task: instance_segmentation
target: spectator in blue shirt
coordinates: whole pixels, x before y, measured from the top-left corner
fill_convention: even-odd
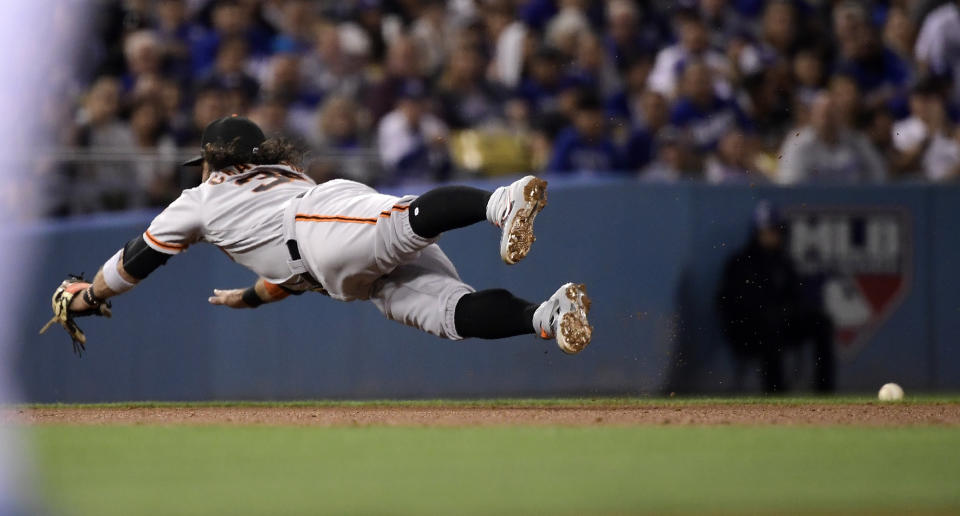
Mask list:
[[[656,13],[655,9],[647,9],[642,16],[635,2],[628,0],[612,0],[606,3],[607,25],[607,34],[605,38],[605,44],[608,55],[619,70],[624,70],[633,62],[642,56],[651,55],[669,39],[665,23],[655,17]]]
[[[741,15],[750,19],[756,18],[761,12],[764,6],[764,0],[732,0],[731,3],[733,8],[737,10]]]
[[[271,50],[275,52],[284,52],[307,53],[312,48],[313,26],[315,21],[314,10],[314,3],[308,0],[286,0],[281,6],[281,14],[279,22],[280,33],[273,37],[271,43]]]
[[[523,97],[536,115],[559,111],[559,96],[571,80],[565,76],[562,63],[563,57],[559,51],[551,47],[544,47],[537,51],[532,60],[530,67],[530,76],[521,83],[517,91],[518,96]]]
[[[647,90],[646,86],[648,77],[653,65],[653,55],[635,57],[624,69],[624,82],[623,89],[608,98],[606,104],[608,116],[619,125],[629,125],[641,119],[643,98]]]
[[[242,113],[246,111],[250,104],[257,97],[259,90],[259,82],[247,73],[246,68],[248,53],[248,44],[244,38],[235,37],[223,40],[217,52],[216,60],[210,71],[199,79],[200,89],[212,85],[226,91],[228,98],[228,109],[232,112]]]
[[[870,24],[869,14],[862,5],[847,2],[837,6],[834,10],[834,25],[835,35],[839,45],[839,54],[835,71],[855,78],[860,91],[864,94],[864,104],[867,109],[879,108],[898,104],[905,106],[911,74],[907,64],[898,55],[883,44],[876,29]]]
[[[718,48],[728,48],[732,40],[751,33],[751,23],[735,10],[730,8],[726,0],[699,1],[699,14],[710,33],[710,44]]]
[[[669,106],[667,100],[658,92],[647,90],[641,97],[640,113],[635,126],[628,138],[623,152],[624,164],[627,169],[633,171],[640,171],[654,159],[656,153],[655,138],[667,124],[669,116]]]
[[[518,16],[526,25],[536,30],[543,30],[547,24],[558,12],[558,7],[555,0],[531,0],[526,2],[522,2],[518,9]]]
[[[261,27],[257,26],[252,17],[250,10],[238,0],[216,0],[211,13],[212,29],[203,33],[194,39],[191,44],[191,54],[193,62],[193,74],[198,75],[206,71],[213,65],[219,45],[224,39],[232,37],[241,37],[247,40],[251,55],[260,56],[269,53],[271,40],[269,33]]]
[[[580,99],[574,116],[573,125],[560,133],[554,143],[553,153],[546,170],[555,173],[573,173],[623,171],[620,155],[609,135],[605,122],[603,109],[597,97],[591,94],[583,94]]]
[[[186,0],[160,0],[156,5],[157,21],[155,30],[171,76],[181,83],[186,82],[191,76],[191,65],[190,42],[202,35],[202,30],[198,25],[187,18]]]
[[[581,86],[597,91],[601,94],[607,96],[612,94],[621,89],[620,75],[606,51],[600,38],[591,32],[586,32],[577,37],[577,48],[574,60],[569,67],[569,73]]]
[[[429,92],[424,81],[410,80],[401,86],[396,108],[381,119],[377,129],[377,145],[386,174],[384,181],[388,184],[398,184],[406,182],[435,181],[447,178],[452,170],[447,150],[448,130],[446,125],[429,111],[427,101]]]
[[[447,61],[446,72],[438,81],[437,95],[440,106],[440,113],[447,125],[456,130],[480,126],[496,122],[502,118],[503,103],[500,89],[484,79],[484,59],[479,49],[472,45],[462,44],[454,49]]]
[[[733,100],[719,97],[714,91],[711,70],[701,60],[689,63],[683,73],[681,88],[682,94],[673,107],[670,118],[670,123],[688,134],[689,139],[700,151],[712,150],[720,138],[724,133],[736,127],[745,127],[750,125],[743,112]]]

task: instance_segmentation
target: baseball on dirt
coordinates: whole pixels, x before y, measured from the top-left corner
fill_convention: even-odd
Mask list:
[[[879,400],[884,401],[898,401],[903,399],[904,395],[903,389],[897,383],[886,383],[881,388],[878,393]]]

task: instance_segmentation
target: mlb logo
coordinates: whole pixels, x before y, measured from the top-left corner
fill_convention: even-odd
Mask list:
[[[851,358],[860,351],[874,333],[899,306],[909,291],[913,270],[913,248],[910,217],[906,210],[894,207],[836,207],[794,206],[783,210],[788,233],[787,247],[806,286],[821,297],[823,305],[836,327],[835,341],[839,357]]]

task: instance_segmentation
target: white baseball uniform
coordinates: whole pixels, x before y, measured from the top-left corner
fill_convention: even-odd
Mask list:
[[[322,285],[324,293],[338,300],[370,299],[386,317],[445,338],[459,339],[454,322],[455,307],[462,296],[475,290],[461,281],[454,266],[434,241],[415,235],[409,223],[408,208],[415,196],[398,197],[381,194],[363,184],[339,179],[318,185],[300,171],[284,165],[231,167],[214,173],[200,186],[187,190],[152,221],[143,238],[153,250],[176,255],[195,242],[205,241],[218,247],[234,260],[268,281],[299,292],[315,286],[306,272]],[[295,260],[286,243],[295,238],[302,261]]]

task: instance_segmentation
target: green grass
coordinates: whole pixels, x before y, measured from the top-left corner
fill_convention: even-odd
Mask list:
[[[285,401],[206,401],[190,402],[138,401],[83,404],[30,404],[24,406],[42,408],[148,408],[171,407],[243,407],[247,406],[302,407],[354,407],[377,406],[416,407],[503,407],[522,406],[545,407],[557,406],[662,405],[737,404],[778,404],[791,405],[816,403],[820,404],[879,403],[875,395],[858,396],[756,397],[725,397],[721,398],[707,397],[607,397],[585,398],[508,398],[486,399],[436,399],[414,400],[307,400]],[[920,403],[934,403],[953,404],[960,403],[960,395],[921,394],[908,396],[901,403],[909,404]]]
[[[948,427],[862,428],[848,427],[518,427],[458,428],[364,427],[355,428],[206,426],[39,426],[28,429],[36,453],[43,492],[53,507],[79,515],[324,514],[701,514],[889,513],[960,514],[960,429]]]

